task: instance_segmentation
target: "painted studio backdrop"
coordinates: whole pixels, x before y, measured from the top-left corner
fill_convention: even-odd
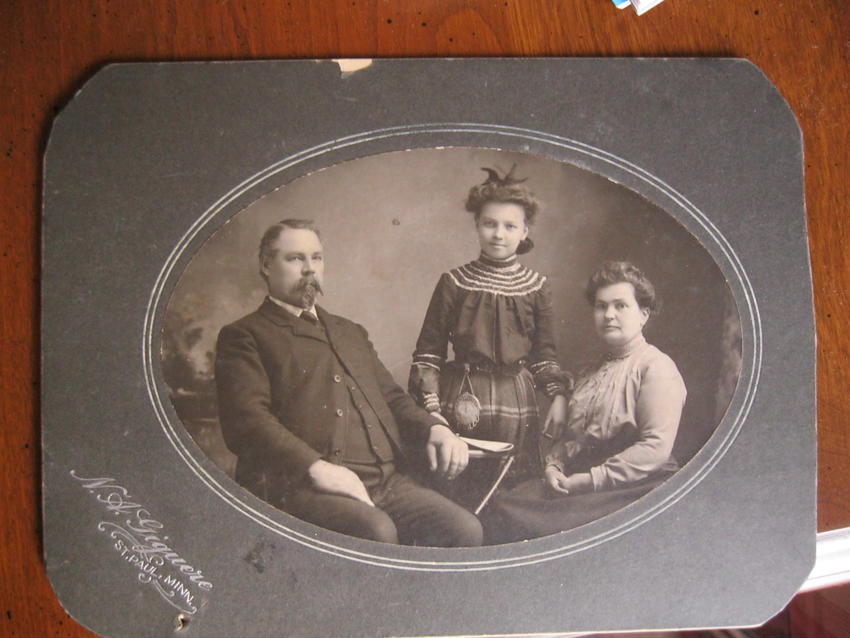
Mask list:
[[[637,194],[601,176],[569,164],[537,156],[484,149],[452,148],[393,152],[356,159],[304,176],[262,197],[236,215],[208,239],[189,263],[171,295],[165,317],[162,352],[163,375],[178,416],[199,446],[220,467],[232,476],[235,460],[224,445],[218,425],[213,374],[215,341],[221,327],[259,308],[267,291],[258,271],[258,242],[268,225],[285,218],[313,218],[321,231],[325,252],[325,294],[318,302],[328,310],[359,322],[367,329],[380,357],[402,387],[406,387],[411,356],[433,288],[442,272],[474,259],[480,253],[472,215],[463,209],[469,187],[486,179],[482,167],[510,168],[512,164],[543,205],[529,234],[536,246],[520,260],[549,277],[552,288],[560,364],[575,374],[599,358],[601,351],[594,331],[591,310],[582,293],[588,277],[606,260],[629,260],[641,268],[656,286],[661,308],[648,322],[644,335],[677,363],[689,393],[673,454],[683,466],[701,448],[718,425],[734,392],[741,366],[740,319],[721,269],[696,239],[670,215]]]

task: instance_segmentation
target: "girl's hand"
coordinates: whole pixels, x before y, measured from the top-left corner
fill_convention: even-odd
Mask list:
[[[553,398],[543,425],[543,435],[553,440],[557,440],[561,437],[567,421],[567,411],[568,405],[566,397],[559,394]]]

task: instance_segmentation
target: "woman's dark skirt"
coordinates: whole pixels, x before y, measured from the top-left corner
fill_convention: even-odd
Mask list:
[[[509,491],[498,494],[482,516],[486,544],[499,544],[541,537],[572,529],[591,522],[616,511],[632,503],[648,493],[671,476],[673,472],[666,472],[625,488],[574,495],[557,494],[541,479],[528,480]]]

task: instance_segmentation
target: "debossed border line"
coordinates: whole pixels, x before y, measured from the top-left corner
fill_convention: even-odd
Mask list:
[[[227,503],[262,526],[292,541],[319,551],[361,563],[404,570],[437,572],[494,570],[545,562],[585,550],[622,535],[649,520],[683,497],[700,482],[725,454],[737,436],[751,408],[759,380],[762,360],[762,325],[756,300],[750,281],[734,249],[711,221],[680,193],[660,179],[622,158],[592,146],[567,138],[535,130],[509,126],[474,123],[425,123],[414,125],[382,128],[343,137],[309,148],[289,156],[243,181],[210,206],[189,228],[171,252],[159,274],[150,295],[146,311],[143,335],[143,366],[148,395],[167,438],[197,477]],[[397,558],[356,550],[308,536],[290,528],[239,499],[210,474],[192,455],[178,435],[163,406],[156,384],[152,351],[154,319],[157,315],[164,287],[180,257],[202,228],[238,197],[267,179],[300,163],[340,149],[386,138],[435,133],[466,133],[496,135],[540,142],[588,156],[617,168],[649,184],[686,212],[714,241],[740,283],[752,330],[753,352],[744,398],[731,426],[715,451],[689,479],[672,494],[631,520],[582,541],[517,557],[474,560],[422,560]]]

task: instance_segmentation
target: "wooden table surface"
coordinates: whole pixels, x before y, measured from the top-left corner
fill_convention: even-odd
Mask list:
[[[66,615],[53,595],[41,562],[39,499],[38,325],[39,231],[41,157],[52,117],[95,70],[111,61],[416,56],[726,56],[747,58],[761,67],[789,102],[803,129],[805,144],[806,191],[818,334],[819,530],[850,526],[850,503],[847,423],[850,418],[850,331],[845,329],[850,285],[850,235],[848,137],[850,130],[850,6],[846,0],[668,0],[640,18],[630,9],[619,11],[607,0],[195,0],[3,0],[0,4],[0,162],[4,163],[0,178],[0,288],[4,297],[0,317],[0,492],[3,516],[0,528],[0,636],[91,636]]]

